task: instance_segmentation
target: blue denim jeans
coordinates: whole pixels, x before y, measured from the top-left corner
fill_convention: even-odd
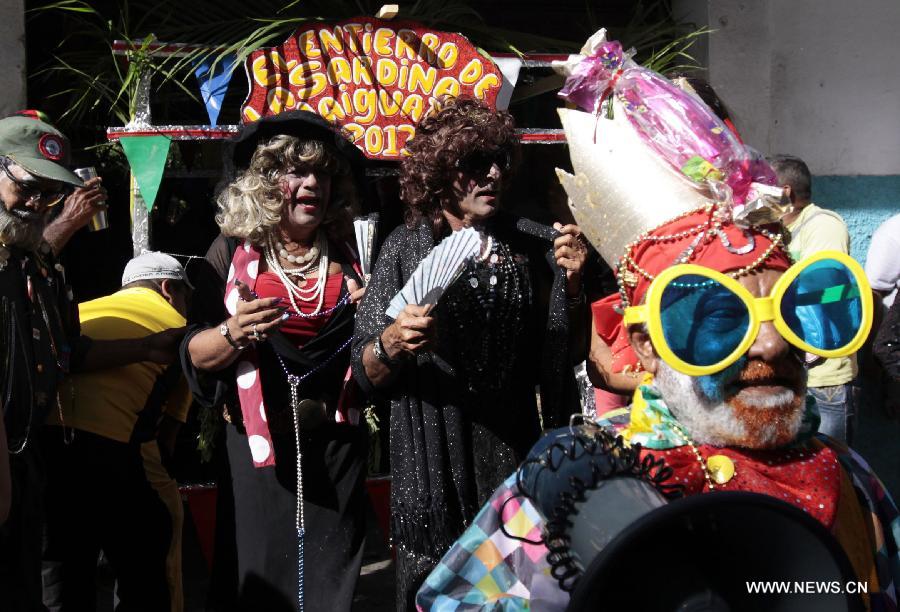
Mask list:
[[[852,438],[856,428],[857,416],[855,388],[851,382],[841,385],[809,388],[808,392],[816,401],[821,418],[819,432],[823,433],[848,445],[852,445]]]

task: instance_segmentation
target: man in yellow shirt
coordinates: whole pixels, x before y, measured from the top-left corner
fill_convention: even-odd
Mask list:
[[[180,539],[182,508],[176,484],[162,465],[161,453],[171,453],[178,424],[185,421],[192,397],[177,364],[168,368],[148,361],[70,376],[61,384],[58,409],[49,415],[43,442],[48,469],[47,540],[45,563],[58,565],[58,584],[45,584],[45,598],[58,601],[64,609],[95,610],[95,566],[100,549],[105,552],[118,582],[117,595],[126,609],[161,611],[180,608]],[[166,329],[183,327],[191,287],[179,262],[166,254],[149,252],[130,261],[124,270],[121,291],[79,305],[82,333],[92,339],[125,338],[138,339]]]
[[[794,156],[780,155],[769,160],[786,195],[791,200],[792,210],[781,219],[790,233],[789,250],[794,259],[798,261],[819,251],[836,250],[849,255],[850,241],[846,224],[838,214],[820,207],[811,202],[811,174],[805,162]],[[858,373],[856,355],[847,357],[822,360],[810,367],[808,375],[808,392],[815,398],[822,418],[819,431],[848,444],[852,441],[857,415],[852,383]]]

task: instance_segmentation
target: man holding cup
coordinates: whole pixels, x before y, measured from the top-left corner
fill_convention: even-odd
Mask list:
[[[7,488],[6,462],[0,462],[0,496],[0,509],[10,508],[7,522],[0,526],[0,610],[12,612],[42,610],[41,553],[45,465],[36,439],[48,412],[59,407],[58,382],[69,372],[96,370],[138,362],[172,363],[184,329],[171,329],[139,339],[95,340],[81,336],[77,312],[59,265],[43,235],[49,208],[66,202],[56,226],[59,249],[77,228],[86,224],[106,195],[97,179],[84,190],[83,181],[68,169],[70,143],[66,137],[52,126],[37,119],[19,116],[0,119],[0,323],[0,417],[4,422],[6,451],[9,455]],[[73,199],[73,188],[81,188],[80,196]]]
[[[66,184],[67,193],[65,199],[55,202],[52,206],[62,203],[59,214],[50,216],[54,219],[44,227],[43,238],[50,246],[54,256],[58,256],[62,249],[75,232],[90,223],[91,232],[108,228],[106,207],[107,192],[102,186],[102,179],[98,177],[96,169],[91,167],[73,169],[74,178],[82,180],[82,185]],[[15,112],[9,117],[18,122],[22,119],[29,119],[50,127],[50,121],[46,114],[39,110],[28,109]]]
[[[107,196],[106,190],[102,185],[102,179],[97,174],[93,167],[75,169],[74,173],[83,180],[83,186],[75,188],[73,192],[64,201],[60,214],[46,226],[43,235],[45,241],[51,245],[54,255],[58,255],[65,245],[76,231],[88,224],[92,232],[107,228],[106,204]]]

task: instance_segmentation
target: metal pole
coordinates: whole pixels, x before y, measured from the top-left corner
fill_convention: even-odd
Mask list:
[[[131,173],[130,179],[132,234],[133,250],[134,256],[140,255],[143,251],[150,250],[150,232],[149,213],[144,200],[140,193],[134,174]],[[135,109],[133,118],[126,127],[134,129],[151,127],[150,89],[151,85],[151,71],[145,70],[140,74],[135,100]]]

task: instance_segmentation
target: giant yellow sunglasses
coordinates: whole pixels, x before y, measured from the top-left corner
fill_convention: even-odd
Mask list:
[[[644,304],[626,308],[624,318],[626,326],[646,322],[653,345],[660,357],[676,370],[692,376],[713,374],[727,368],[747,352],[755,340],[762,322],[772,321],[785,340],[804,351],[827,358],[847,356],[857,351],[865,341],[872,325],[873,307],[871,290],[861,266],[849,256],[836,251],[822,251],[791,266],[775,284],[769,296],[757,298],[736,280],[709,268],[691,264],[681,264],[668,268],[653,280],[647,292]]]

